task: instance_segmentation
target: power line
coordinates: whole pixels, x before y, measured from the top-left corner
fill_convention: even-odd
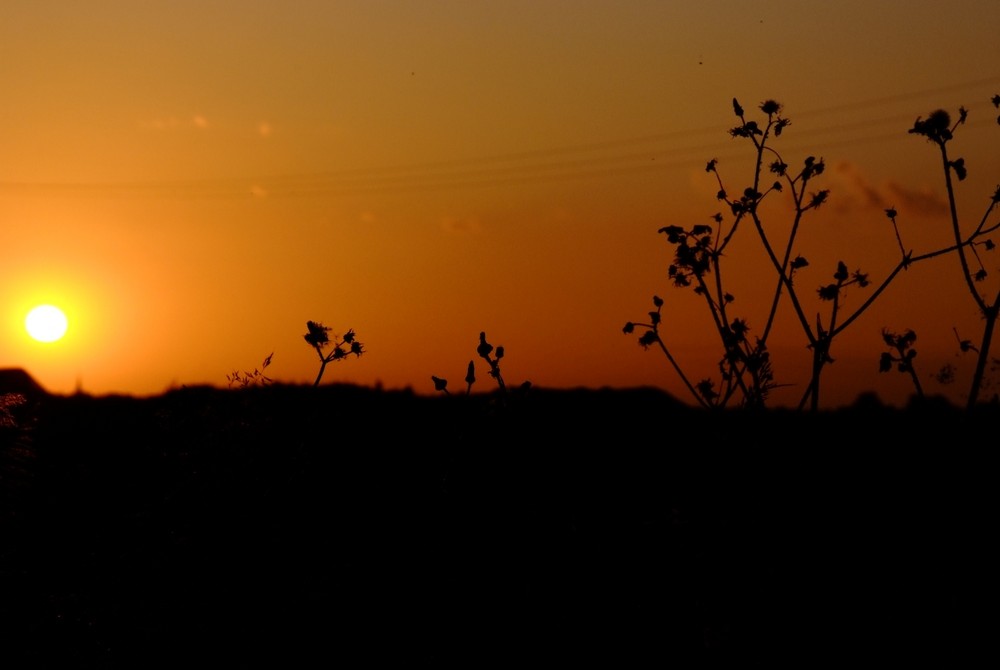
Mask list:
[[[331,171],[239,177],[154,181],[96,182],[0,182],[0,191],[78,196],[247,198],[257,194],[272,197],[333,196],[365,193],[477,187],[522,183],[536,183],[628,175],[667,170],[721,156],[738,154],[730,145],[719,152],[722,132],[718,127],[702,127],[625,138],[468,158]],[[998,76],[936,88],[830,106],[790,115],[792,119],[828,116],[847,111],[854,113],[854,120],[814,127],[793,125],[782,139],[784,147],[793,148],[817,142],[818,138],[838,138],[823,140],[824,147],[880,143],[907,138],[907,126],[919,115],[898,113],[873,116],[867,113],[885,105],[1000,83]],[[967,106],[974,118],[966,124],[975,128],[993,120],[992,113],[984,120],[980,110],[989,106],[985,100]]]

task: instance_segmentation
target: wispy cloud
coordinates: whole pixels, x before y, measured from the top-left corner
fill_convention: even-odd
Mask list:
[[[175,116],[166,116],[151,118],[141,123],[140,126],[147,129],[158,131],[165,131],[186,128],[194,128],[200,130],[205,130],[209,128],[210,124],[208,120],[205,116],[198,114],[194,114],[185,121]]]
[[[139,124],[141,128],[156,131],[165,131],[191,129],[202,131],[217,126],[202,114],[194,114],[185,118],[172,115],[166,115],[145,120]],[[260,120],[253,127],[252,132],[260,138],[267,139],[274,134],[274,126],[269,121]]]
[[[179,120],[175,117],[158,117],[156,118],[150,119],[140,124],[143,128],[160,131],[176,128],[181,125]]]
[[[441,220],[441,227],[447,232],[457,234],[475,234],[481,230],[481,223],[477,217],[446,217]]]
[[[924,189],[916,190],[907,188],[895,182],[889,181],[886,187],[896,200],[900,202],[903,209],[915,214],[942,215],[948,212],[948,203],[941,195],[934,192],[930,189]]]
[[[882,210],[891,207],[902,213],[918,216],[937,216],[947,213],[948,205],[942,194],[925,187],[915,188],[890,179],[877,183],[873,182],[853,163],[845,161],[834,165],[830,175],[834,182],[831,186],[832,193],[831,204],[840,212],[846,212],[862,210]]]

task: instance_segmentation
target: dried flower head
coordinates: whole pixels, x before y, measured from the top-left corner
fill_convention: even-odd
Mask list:
[[[321,348],[329,343],[329,334],[330,328],[324,326],[320,323],[312,321],[307,321],[307,328],[308,332],[304,335],[304,339],[313,347]]]

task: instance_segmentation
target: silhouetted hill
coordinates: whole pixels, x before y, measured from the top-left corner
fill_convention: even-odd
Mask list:
[[[18,393],[33,398],[38,398],[48,394],[29,373],[21,368],[2,368],[0,371],[0,394],[13,393]]]
[[[9,667],[175,667],[192,659],[234,667],[264,662],[374,665],[381,661],[472,667],[494,662],[615,663],[723,662],[732,667],[816,659],[962,655],[983,648],[993,630],[981,607],[994,596],[992,443],[982,437],[996,424],[996,407],[969,415],[937,402],[896,411],[871,403],[814,415],[785,411],[712,413],[688,408],[656,389],[529,391],[510,395],[437,396],[332,385],[178,389],[154,398],[49,396],[14,409],[15,423],[2,429],[3,518],[0,566],[7,587],[0,614]]]

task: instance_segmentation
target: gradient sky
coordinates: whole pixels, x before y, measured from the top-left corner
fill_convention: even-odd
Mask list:
[[[960,214],[972,226],[1000,180],[1000,131],[989,98],[1000,91],[1000,2],[628,1],[173,1],[169,2],[5,0],[0,15],[0,367],[24,367],[51,392],[154,394],[183,385],[226,385],[228,372],[252,370],[273,352],[268,374],[277,381],[311,384],[319,365],[304,338],[306,320],[321,321],[339,335],[353,327],[368,353],[328,367],[324,379],[433,393],[432,374],[459,388],[481,332],[506,349],[504,379],[552,388],[657,385],[687,398],[664,358],[621,333],[625,321],[644,319],[654,293],[667,299],[668,343],[694,380],[712,375],[719,351],[705,315],[690,293],[670,287],[665,275],[672,256],[659,227],[707,223],[720,208],[705,162],[714,157],[734,190],[750,177],[752,153],[730,135],[733,96],[753,115],[763,99],[777,99],[792,122],[777,146],[792,166],[809,154],[824,158],[830,199],[800,238],[813,272],[799,280],[827,284],[839,258],[879,280],[898,262],[896,240],[882,210],[896,206],[905,243],[919,252],[949,238],[939,158],[931,144],[905,131],[935,108],[971,110],[953,145],[971,171],[960,187]],[[923,376],[950,361],[971,371],[972,360],[958,357],[954,329],[975,338],[979,321],[952,257],[914,267],[836,344],[823,392],[826,403],[850,402],[861,391],[874,390],[891,403],[913,390],[902,374],[878,374],[882,329],[915,329]],[[772,341],[781,404],[798,402],[809,357],[802,334],[789,326]],[[61,305],[70,317],[70,332],[58,343],[36,344],[23,331],[26,310],[42,301]],[[749,264],[733,271],[751,328],[765,317],[755,298],[772,288],[772,276]],[[927,380],[927,391],[965,394],[962,383],[942,388]],[[1000,275],[996,255],[987,257],[987,270]],[[492,384],[482,368],[478,391]]]

